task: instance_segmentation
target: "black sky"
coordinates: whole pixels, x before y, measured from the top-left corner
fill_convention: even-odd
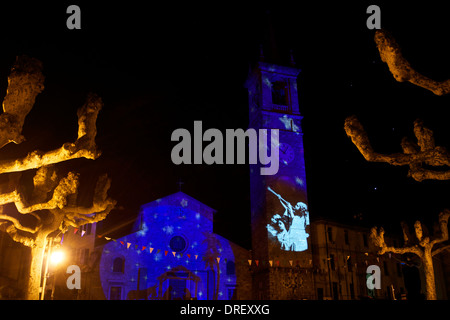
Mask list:
[[[123,209],[112,212],[106,223],[110,225],[133,218],[141,205],[178,191],[177,180],[184,181],[183,191],[218,211],[215,222],[216,231],[249,248],[249,174],[247,165],[176,166],[171,163],[170,152],[174,144],[169,138],[175,128],[193,129],[193,120],[203,120],[203,128],[246,128],[248,124],[247,92],[244,85],[249,65],[258,59],[259,45],[263,44],[267,58],[287,63],[291,48],[301,72],[298,80],[305,146],[308,193],[311,217],[324,216],[340,221],[397,228],[401,219],[411,222],[418,218],[429,223],[435,222],[440,210],[449,206],[450,183],[430,181],[419,183],[407,177],[407,169],[366,162],[345,134],[343,127],[346,116],[356,114],[367,130],[376,151],[388,153],[401,151],[400,142],[403,136],[413,137],[413,121],[419,117],[434,132],[438,144],[449,147],[450,139],[448,120],[449,97],[436,97],[430,92],[407,83],[396,82],[379,56],[373,38],[374,32],[366,28],[368,2],[299,3],[238,5],[210,4],[206,6],[169,4],[164,6],[131,1],[98,3],[78,2],[82,13],[82,30],[67,30],[66,25],[68,3],[1,6],[0,95],[4,97],[9,71],[16,55],[27,54],[43,61],[46,87],[26,121],[24,131],[27,141],[18,146],[9,145],[2,150],[2,158],[17,156],[37,148],[49,150],[76,138],[76,109],[82,105],[88,92],[93,91],[102,96],[105,106],[99,116],[97,142],[104,154],[97,161],[77,160],[63,165],[82,173],[82,185],[92,186],[97,176],[106,171],[113,180],[111,194]],[[418,71],[438,81],[450,76],[449,27],[445,8],[431,3],[391,2],[376,2],[382,9],[382,26],[395,36],[405,56]],[[362,213],[363,221],[352,219]]]

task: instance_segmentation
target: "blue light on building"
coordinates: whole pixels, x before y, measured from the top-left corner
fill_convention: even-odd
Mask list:
[[[233,250],[228,240],[218,235],[213,233],[213,220],[214,210],[182,192],[178,192],[142,206],[141,211],[135,223],[135,232],[124,237],[108,243],[104,247],[100,264],[100,277],[105,296],[109,299],[232,299],[222,292],[234,292],[236,285],[236,274],[227,270],[227,264],[235,261]]]

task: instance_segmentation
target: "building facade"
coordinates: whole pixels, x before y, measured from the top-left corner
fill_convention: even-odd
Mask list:
[[[406,289],[402,269],[402,262],[394,255],[386,254],[380,257],[377,253],[379,249],[373,245],[369,238],[370,230],[362,227],[347,225],[324,219],[313,222],[311,230],[314,270],[315,298],[319,300],[327,299],[340,300],[350,300],[370,298],[385,299],[406,299]],[[375,264],[380,270],[381,289],[369,290],[367,286],[367,267]],[[399,240],[386,237],[388,244]]]
[[[240,260],[248,258],[248,252],[225,238],[213,232],[213,220],[214,210],[181,191],[142,206],[133,233],[117,239],[112,239],[103,247],[99,267],[99,274],[105,298],[110,300],[141,299],[166,300],[222,300],[249,299],[249,287],[244,280],[249,278],[249,270],[236,263],[236,259]]]

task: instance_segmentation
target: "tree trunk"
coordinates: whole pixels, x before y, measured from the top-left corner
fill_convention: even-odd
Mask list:
[[[44,255],[45,250],[46,236],[41,236],[37,235],[35,243],[35,246],[31,248],[31,259],[30,272],[27,289],[26,296],[26,300],[39,300],[39,295],[41,280],[42,267]]]
[[[426,299],[429,300],[437,300],[436,290],[435,283],[435,277],[433,264],[431,252],[432,251],[427,248],[426,247],[424,251],[423,262],[424,269],[426,284]]]

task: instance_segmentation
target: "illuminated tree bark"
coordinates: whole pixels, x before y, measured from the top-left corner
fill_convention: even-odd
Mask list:
[[[31,152],[24,158],[0,161],[0,173],[21,172],[32,169],[37,169],[33,181],[32,191],[27,191],[18,183],[19,179],[13,182],[12,191],[0,194],[0,226],[13,240],[31,248],[31,259],[30,272],[26,294],[26,299],[39,299],[39,292],[43,259],[46,245],[49,238],[57,239],[59,233],[64,233],[69,226],[77,227],[89,223],[93,223],[104,219],[117,203],[108,197],[107,193],[110,187],[110,180],[105,174],[98,179],[91,208],[77,206],[77,198],[79,183],[78,173],[68,172],[64,177],[57,174],[55,164],[65,161],[78,158],[95,159],[101,155],[95,144],[96,128],[96,119],[103,104],[100,98],[93,94],[89,94],[85,103],[78,111],[78,137],[76,141],[63,144],[60,148],[46,152],[36,150]],[[0,148],[11,142],[18,144],[25,140],[21,133],[25,118],[32,108],[36,97],[44,88],[42,71],[42,64],[37,60],[23,56],[17,58],[9,76],[7,93],[3,103],[3,112],[0,116]],[[13,202],[18,212],[6,211],[3,205]]]
[[[420,182],[427,179],[436,180],[450,180],[450,169],[442,170],[442,167],[450,168],[450,154],[444,147],[436,146],[432,130],[424,127],[421,120],[415,120],[414,125],[414,132],[417,142],[404,138],[401,143],[403,153],[385,154],[375,152],[371,145],[367,134],[356,116],[350,116],[345,121],[344,130],[366,160],[372,162],[383,162],[397,166],[409,166],[408,176]],[[382,227],[378,233],[377,228],[371,228],[371,238],[375,245],[381,248],[379,254],[390,252],[400,254],[414,253],[422,261],[426,282],[426,296],[428,300],[436,300],[435,278],[432,257],[442,251],[450,249],[450,245],[443,245],[443,242],[448,241],[448,222],[450,211],[446,209],[439,215],[439,234],[432,240],[428,237],[423,237],[422,225],[418,220],[415,224],[415,239],[412,239],[405,224],[402,225],[405,242],[405,246],[401,248],[387,246],[384,240],[384,231]],[[402,55],[400,48],[393,37],[386,30],[376,30],[375,37],[375,42],[379,51],[382,61],[386,63],[395,79],[400,82],[408,81],[416,85],[424,88],[440,96],[450,93],[450,80],[439,82],[426,77],[414,70],[409,63]],[[440,168],[437,170],[430,169],[426,166]],[[439,243],[440,247],[435,248]]]
[[[381,29],[376,31],[375,36],[375,42],[379,51],[382,61],[388,65],[390,71],[396,80],[399,82],[409,81],[411,83],[431,91],[435,94],[441,96],[450,93],[450,79],[440,82],[429,78],[417,72],[403,56],[400,47],[390,33],[385,30]]]
[[[432,257],[437,254],[445,250],[450,250],[450,244],[442,245],[438,248],[435,248],[436,245],[441,244],[448,240],[448,220],[450,216],[450,210],[447,209],[439,214],[439,233],[432,239],[423,236],[422,225],[418,220],[414,225],[415,233],[415,239],[410,236],[407,226],[404,224],[402,225],[405,243],[404,247],[398,248],[389,246],[385,243],[384,236],[384,231],[382,227],[378,232],[376,227],[371,229],[371,239],[375,245],[375,246],[380,247],[379,255],[391,252],[392,253],[402,254],[411,253],[417,255],[422,262],[424,270],[426,285],[426,300],[437,300],[435,282],[435,277]]]
[[[405,138],[400,142],[404,153],[397,153],[388,155],[375,152],[372,147],[368,137],[362,125],[355,116],[350,116],[345,121],[345,131],[367,161],[376,162],[385,162],[392,165],[401,166],[408,165],[410,169],[408,175],[417,181],[421,181],[429,179],[434,180],[450,180],[450,170],[433,170],[424,168],[423,164],[438,167],[443,166],[450,167],[450,155],[444,147],[436,146],[433,135],[433,131],[423,126],[422,120],[416,120],[414,123],[414,132],[417,139],[417,143]],[[397,43],[390,33],[382,29],[376,31],[374,39],[380,54],[382,61],[388,65],[390,71],[396,80],[400,82],[407,81],[431,91],[435,94],[440,96],[450,93],[450,79],[441,82],[433,80],[422,75],[414,70],[409,63],[403,56]]]
[[[355,116],[350,116],[345,121],[344,129],[355,145],[366,160],[370,162],[385,162],[392,165],[399,166],[409,166],[408,176],[419,182],[427,179],[438,180],[450,180],[450,170],[434,170],[424,167],[424,165],[440,167],[450,167],[450,155],[444,147],[436,146],[434,140],[433,131],[423,126],[422,120],[416,120],[414,123],[414,132],[417,139],[417,143],[406,138],[402,138],[401,146],[404,153],[384,154],[375,152],[370,143],[370,141],[362,125]]]

